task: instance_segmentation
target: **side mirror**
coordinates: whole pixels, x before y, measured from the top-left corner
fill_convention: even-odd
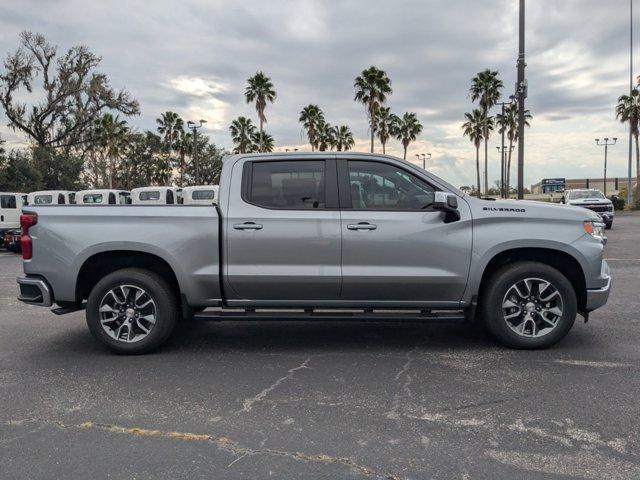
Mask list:
[[[458,201],[457,196],[451,193],[439,191],[436,191],[434,198],[433,209],[437,211],[445,212],[445,223],[448,223],[460,220],[461,217],[458,208]]]

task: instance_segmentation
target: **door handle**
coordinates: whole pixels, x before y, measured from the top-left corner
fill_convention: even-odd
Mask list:
[[[237,230],[260,230],[264,227],[263,226],[254,222],[244,222],[246,223],[239,224],[235,224],[234,223],[233,228]]]
[[[369,222],[360,222],[357,224],[348,224],[347,227],[350,230],[375,230],[377,229],[377,225],[368,223]]]

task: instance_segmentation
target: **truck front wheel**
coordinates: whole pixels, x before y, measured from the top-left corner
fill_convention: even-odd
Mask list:
[[[140,354],[149,352],[164,343],[172,332],[179,315],[179,309],[175,294],[168,283],[156,273],[141,269],[129,268],[116,271],[102,278],[91,291],[87,300],[86,317],[89,330],[98,341],[116,353],[125,354]]]
[[[489,279],[480,301],[482,315],[488,329],[499,342],[509,347],[524,349],[532,349],[549,347],[563,338],[573,326],[577,312],[576,294],[569,280],[558,270],[548,265],[535,262],[520,262],[504,266]]]

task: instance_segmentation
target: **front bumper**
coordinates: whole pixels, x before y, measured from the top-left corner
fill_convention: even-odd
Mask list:
[[[601,277],[606,279],[606,283],[603,287],[595,289],[587,289],[585,311],[588,312],[592,311],[605,305],[609,297],[611,286],[611,279],[609,267],[607,262],[603,259],[601,270]]]
[[[46,307],[52,306],[53,302],[53,294],[51,288],[43,278],[23,276],[21,276],[16,279],[20,289],[20,293],[18,296],[18,300],[28,304]]]

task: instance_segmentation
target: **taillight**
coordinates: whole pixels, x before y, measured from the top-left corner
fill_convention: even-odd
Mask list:
[[[22,253],[23,259],[27,260],[32,258],[32,240],[29,234],[29,228],[37,224],[37,214],[33,213],[28,213],[20,215],[21,235],[21,243]]]

